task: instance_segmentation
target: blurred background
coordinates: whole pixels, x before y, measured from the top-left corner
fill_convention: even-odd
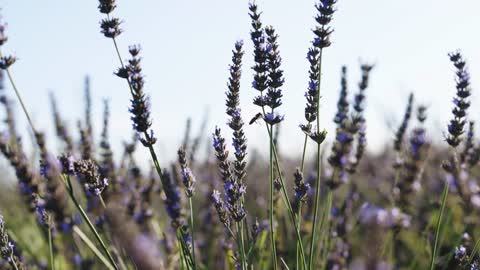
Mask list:
[[[340,86],[340,67],[347,64],[350,92],[356,91],[360,77],[359,62],[364,61],[376,64],[367,92],[367,136],[370,151],[378,151],[393,138],[393,130],[400,122],[409,92],[415,91],[417,101],[429,106],[429,126],[434,138],[441,141],[451,109],[451,97],[454,93],[454,74],[446,53],[460,48],[468,61],[474,90],[477,82],[474,75],[480,74],[480,39],[478,33],[480,2],[468,0],[446,1],[441,0],[369,1],[339,0],[333,24],[335,31],[332,37],[333,45],[325,51],[321,109],[321,117],[325,128],[333,134],[334,128],[332,121]],[[186,119],[192,117],[192,133],[197,134],[203,120],[208,114],[207,134],[211,133],[216,125],[225,128],[226,120],[224,102],[229,63],[234,42],[242,38],[246,43],[241,98],[244,115],[246,122],[258,112],[252,101],[256,91],[251,88],[253,52],[249,37],[250,25],[247,1],[139,1],[120,1],[115,15],[125,20],[121,27],[126,31],[118,39],[121,51],[126,57],[128,45],[139,43],[143,49],[143,66],[146,77],[146,90],[151,99],[154,123],[153,128],[157,134],[161,160],[172,160],[183,138]],[[112,75],[119,65],[111,42],[100,34],[99,22],[102,17],[98,11],[96,1],[54,1],[0,0],[2,20],[7,22],[9,41],[5,47],[5,53],[13,53],[19,60],[12,70],[37,125],[52,138],[54,128],[49,106],[48,92],[52,91],[58,99],[60,109],[71,128],[76,128],[76,120],[83,116],[84,78],[89,75],[94,103],[93,114],[102,114],[102,98],[109,98],[112,112],[111,129],[113,149],[132,136],[128,110],[130,96],[124,81]],[[311,29],[314,25],[314,1],[290,1],[267,0],[258,2],[264,23],[274,25],[278,32],[285,79],[283,106],[279,109],[285,114],[286,121],[282,124],[280,142],[282,153],[296,159],[301,153],[301,132],[298,126],[303,120],[308,63],[305,58],[313,36]],[[257,124],[246,128],[250,148],[267,149],[267,136]],[[95,117],[95,133],[100,134],[101,118]],[[27,130],[23,115],[19,113],[20,126]],[[478,95],[473,93],[473,111],[478,103]]]

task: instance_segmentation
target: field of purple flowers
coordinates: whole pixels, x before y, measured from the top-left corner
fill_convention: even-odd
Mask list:
[[[263,24],[261,8],[253,2],[248,5],[253,52],[245,53],[243,40],[233,43],[225,96],[226,125],[192,135],[189,120],[175,161],[160,163],[158,158],[165,155],[156,148],[157,141],[150,114],[159,104],[151,104],[145,87],[140,45],[119,48],[117,41],[122,35],[121,19],[115,17],[116,0],[99,0],[98,9],[105,17],[100,23],[101,33],[111,41],[112,51],[119,59],[115,75],[125,81],[125,90],[131,93],[130,105],[132,136],[122,149],[112,149],[109,134],[110,105],[105,101],[102,115],[92,115],[89,81],[85,85],[85,112],[76,129],[68,127],[52,94],[50,108],[57,138],[45,138],[42,128],[32,121],[22,98],[22,89],[17,88],[14,75],[15,57],[7,54],[2,47],[7,41],[5,25],[0,23],[0,101],[4,117],[0,135],[0,148],[5,183],[0,191],[0,269],[107,269],[111,270],[150,269],[309,269],[480,269],[480,238],[478,234],[480,199],[479,173],[480,145],[474,137],[474,122],[469,119],[471,88],[467,62],[459,50],[448,54],[457,86],[452,91],[453,101],[451,118],[446,125],[443,145],[436,145],[425,124],[428,120],[428,107],[415,101],[413,92],[405,102],[405,111],[397,114],[403,117],[392,142],[380,154],[374,155],[366,151],[366,120],[364,113],[370,76],[375,67],[367,63],[360,64],[361,77],[353,89],[347,81],[347,67],[342,68],[336,114],[331,116],[336,125],[336,130],[324,130],[320,121],[322,67],[322,57],[331,45],[336,0],[319,0],[315,6],[311,48],[306,48],[309,71],[306,75],[305,113],[298,131],[304,146],[298,160],[281,151],[282,145],[277,142],[284,117],[280,112],[284,79],[277,32],[274,27]],[[244,127],[254,123],[263,134],[268,148],[265,160],[248,147]],[[259,107],[256,115],[244,115],[239,105],[244,88],[259,94],[251,101]],[[27,154],[25,140],[17,130],[16,117],[26,117],[35,151]],[[252,86],[239,86],[243,68],[253,68]],[[95,138],[92,123],[96,118],[104,120],[100,136]],[[134,154],[139,151],[148,152],[150,160],[139,160]],[[253,67],[242,67],[243,58],[253,56]],[[15,177],[13,189],[6,182],[10,171]],[[315,156],[307,156],[307,145],[315,145]],[[55,139],[63,146],[56,150],[47,144]],[[21,114],[17,115],[12,103],[20,104]],[[209,144],[209,152],[202,154],[202,144]],[[324,142],[327,137],[334,141],[330,146]]]

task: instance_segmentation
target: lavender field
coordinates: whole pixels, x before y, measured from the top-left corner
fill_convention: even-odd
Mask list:
[[[110,76],[123,83],[115,93],[127,93],[128,116],[120,120],[107,99],[97,100],[98,92],[87,75],[83,86],[81,118],[68,119],[71,107],[66,104],[64,91],[50,91],[49,104],[34,104],[52,116],[45,120],[31,106],[31,92],[23,89],[21,70],[31,62],[7,45],[20,34],[11,33],[7,25],[9,14],[5,12],[0,23],[0,163],[2,186],[0,193],[0,269],[66,269],[91,270],[178,269],[187,270],[226,269],[374,270],[405,269],[480,269],[480,187],[479,183],[480,141],[476,138],[474,90],[471,84],[469,55],[456,48],[444,54],[452,85],[445,119],[436,114],[435,103],[418,98],[420,91],[413,91],[402,101],[403,110],[395,112],[396,123],[372,123],[366,112],[371,95],[369,91],[383,60],[361,61],[355,66],[343,65],[338,73],[333,100],[324,98],[327,92],[331,97],[332,87],[325,87],[326,71],[332,69],[324,59],[336,44],[335,17],[342,12],[339,0],[317,0],[311,7],[311,24],[302,26],[310,31],[310,41],[304,49],[308,66],[303,89],[287,89],[281,34],[266,18],[269,11],[256,2],[245,3],[244,12],[249,21],[244,27],[250,39],[231,41],[230,58],[221,59],[228,71],[223,88],[215,92],[221,97],[221,121],[212,123],[207,113],[200,122],[197,118],[179,119],[178,115],[198,115],[198,111],[187,111],[198,97],[186,93],[175,105],[177,109],[157,118],[155,112],[168,105],[150,97],[155,92],[170,91],[173,96],[175,89],[151,89],[149,81],[166,75],[145,71],[142,46],[133,42],[127,47],[121,44],[130,42],[125,19],[117,14],[122,1],[100,0],[95,5],[84,3],[102,18],[98,30],[106,50],[111,54]],[[290,117],[284,95],[287,91],[302,98],[302,118]],[[369,125],[382,126],[392,134],[385,143],[374,142],[376,151],[370,149]],[[182,121],[183,129],[169,128],[161,121]],[[173,152],[167,135],[182,138]],[[250,133],[261,139],[261,147],[250,145]],[[335,113],[323,110],[326,104],[333,104]],[[118,128],[120,122],[128,122],[130,129]],[[440,130],[432,128],[433,121],[442,123]],[[391,93],[384,91],[384,100],[392,99]],[[193,80],[186,71],[181,80]],[[246,102],[254,108],[241,110]],[[196,89],[199,96],[207,93]]]

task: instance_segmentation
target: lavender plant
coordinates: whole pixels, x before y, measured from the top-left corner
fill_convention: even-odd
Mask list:
[[[283,136],[286,107],[283,96],[288,94],[280,48],[277,29],[263,24],[260,9],[254,1],[248,5],[252,49],[240,41],[234,43],[225,94],[227,124],[215,128],[205,153],[200,152],[208,125],[204,119],[198,135],[191,136],[196,118],[188,118],[185,133],[179,144],[176,161],[159,163],[157,137],[153,135],[152,105],[158,106],[147,94],[140,45],[129,46],[127,59],[122,58],[117,40],[122,34],[122,20],[113,16],[117,6],[116,0],[98,0],[98,9],[104,18],[100,23],[100,32],[113,43],[121,67],[113,73],[127,82],[131,96],[129,108],[133,139],[129,136],[120,149],[115,149],[110,104],[104,99],[103,114],[97,115],[93,107],[96,92],[87,77],[84,90],[85,108],[77,122],[78,133],[74,133],[52,93],[50,97],[55,136],[48,139],[40,121],[33,121],[11,73],[17,58],[4,54],[6,41],[5,24],[0,24],[0,102],[4,116],[0,126],[0,152],[7,162],[0,167],[5,178],[14,177],[16,181],[5,181],[0,192],[0,210],[8,219],[8,227],[0,217],[0,269],[183,269],[401,269],[477,269],[479,264],[478,213],[480,206],[480,187],[478,183],[480,151],[473,118],[466,115],[472,105],[470,79],[465,60],[458,51],[448,55],[455,68],[456,90],[452,115],[445,138],[450,149],[435,143],[435,133],[429,131],[425,106],[409,95],[403,118],[391,143],[378,154],[367,150],[367,113],[365,106],[373,65],[361,62],[359,87],[352,93],[348,82],[346,66],[342,66],[336,112],[331,117],[336,125],[329,147],[323,147],[328,135],[320,123],[320,107],[323,52],[331,45],[332,23],[336,0],[320,0],[316,5],[314,37],[307,54],[308,76],[306,102],[300,138],[303,145],[299,159],[287,150]],[[253,56],[254,112],[240,107],[242,68],[248,55]],[[250,122],[266,125],[268,153],[264,155],[249,145],[245,117],[255,115]],[[16,102],[8,96],[11,87],[27,121],[34,147],[31,155],[15,116]],[[137,152],[138,142],[147,149],[151,159],[146,163]],[[311,139],[315,147],[314,157],[306,152]],[[54,138],[59,142],[57,151],[49,146]],[[97,135],[94,128],[97,121],[102,123]],[[3,86],[3,79],[8,79],[10,87]],[[434,202],[439,194],[442,202]]]
[[[453,100],[454,106],[452,110],[453,117],[448,125],[448,134],[445,141],[453,148],[453,156],[452,161],[447,165],[443,167],[447,170],[451,172],[458,167],[458,162],[455,149],[460,143],[465,130],[467,111],[470,106],[469,98],[471,94],[470,81],[470,76],[466,68],[466,62],[459,51],[448,54],[451,62],[452,62],[456,70],[456,94]],[[440,214],[438,218],[436,229],[435,240],[432,253],[430,265],[430,269],[433,270],[435,266],[435,260],[439,238],[439,234],[442,223],[442,219],[446,204],[449,191],[449,184],[445,182],[442,197],[442,201],[440,209]]]

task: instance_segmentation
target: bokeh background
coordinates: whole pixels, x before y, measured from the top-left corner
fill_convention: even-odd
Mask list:
[[[337,6],[339,11],[334,18],[333,45],[325,51],[321,118],[327,130],[333,132],[332,119],[338,95],[341,65],[348,65],[350,90],[355,92],[359,78],[359,62],[364,61],[376,63],[367,97],[367,135],[370,151],[377,151],[393,137],[393,126],[399,124],[409,91],[415,91],[417,100],[428,105],[430,132],[440,134],[444,132],[451,108],[451,97],[455,91],[452,68],[447,57],[448,52],[460,48],[468,60],[474,89],[477,83],[475,74],[480,74],[480,39],[478,33],[480,2],[469,0],[414,0],[396,1],[374,0],[341,0]],[[156,1],[139,0],[135,1],[120,1],[116,14],[125,21],[122,26],[126,32],[118,39],[123,55],[132,41],[140,43],[143,48],[143,65],[147,80],[146,90],[151,98],[155,130],[159,139],[162,160],[172,159],[182,139],[186,118],[192,117],[192,132],[196,133],[204,117],[208,114],[207,132],[211,133],[215,125],[225,126],[226,118],[224,112],[224,94],[233,43],[239,39],[245,40],[246,50],[241,98],[245,119],[254,116],[257,110],[251,101],[256,92],[251,87],[252,46],[249,37],[248,1]],[[130,96],[124,81],[114,76],[113,72],[118,65],[111,43],[98,32],[101,16],[96,9],[97,1],[56,1],[0,0],[2,19],[7,22],[9,40],[4,51],[13,53],[20,59],[13,67],[13,72],[35,121],[53,137],[52,119],[49,110],[48,92],[53,90],[59,102],[60,109],[71,127],[76,127],[75,119],[82,118],[84,77],[90,75],[95,114],[101,114],[103,97],[110,100],[112,113],[111,130],[114,149],[130,137],[131,129],[128,110]],[[263,22],[276,26],[285,71],[284,104],[281,108],[286,117],[281,129],[282,152],[296,158],[301,152],[300,130],[296,127],[303,119],[308,63],[305,56],[313,35],[310,30],[314,25],[314,1],[290,1],[266,0],[257,2],[263,11]],[[266,135],[255,126],[245,128],[250,147],[266,149]],[[18,114],[21,126],[27,130],[23,115]],[[96,133],[100,133],[101,119],[96,118]],[[474,90],[473,97],[474,111],[479,102]]]

